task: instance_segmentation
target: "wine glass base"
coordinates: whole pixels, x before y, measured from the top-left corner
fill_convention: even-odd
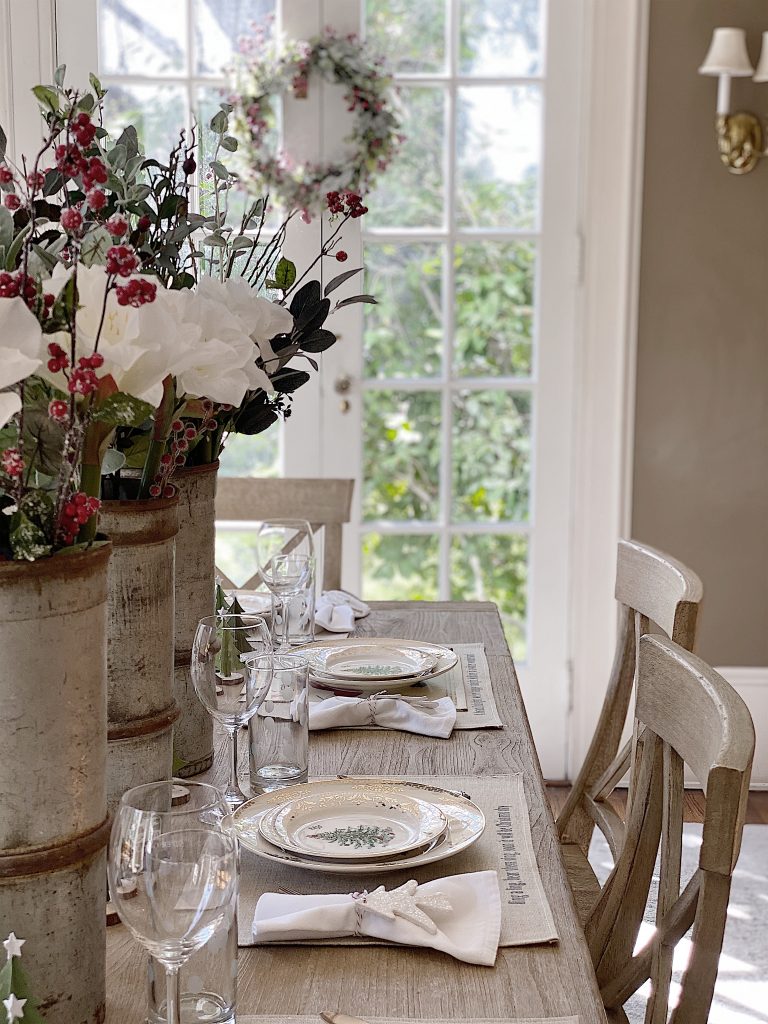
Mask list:
[[[235,1024],[235,1008],[227,1003],[217,994],[208,992],[190,993],[182,993],[180,1004],[180,1015],[182,1024]],[[150,1009],[147,1018],[147,1024],[167,1024],[165,1001],[155,1009]]]

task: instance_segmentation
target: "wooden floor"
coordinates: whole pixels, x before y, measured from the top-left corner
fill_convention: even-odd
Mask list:
[[[768,791],[755,791],[750,794],[747,808],[746,823],[755,824],[768,824]],[[702,823],[705,799],[701,791],[695,790],[685,790],[685,821]],[[568,785],[547,785],[547,792],[555,817],[566,801],[569,790]],[[618,790],[613,794],[612,799],[618,810],[622,810],[626,801],[626,790]]]

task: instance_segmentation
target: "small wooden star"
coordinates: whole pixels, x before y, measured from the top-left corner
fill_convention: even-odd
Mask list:
[[[391,920],[397,916],[407,920],[433,935],[437,932],[437,927],[432,919],[420,908],[424,907],[433,910],[452,910],[451,904],[444,895],[438,892],[431,894],[418,894],[419,884],[414,880],[409,880],[401,886],[388,892],[383,885],[360,900],[365,909]]]
[[[11,960],[14,957],[21,957],[21,948],[26,940],[17,938],[14,932],[12,931],[3,943],[7,956],[7,960]]]
[[[23,1019],[24,1013],[24,1009],[27,999],[18,999],[12,992],[8,998],[3,1000],[3,1005],[6,1007],[8,1024],[13,1024],[14,1021]]]

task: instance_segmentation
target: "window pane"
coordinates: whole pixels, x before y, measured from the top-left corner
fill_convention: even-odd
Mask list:
[[[538,86],[476,86],[459,89],[457,112],[457,221],[463,227],[503,227],[525,229],[534,228],[537,223],[541,120],[541,96]]]
[[[536,249],[534,243],[506,243],[482,242],[457,246],[455,250],[455,369],[459,376],[526,376],[531,373],[532,357],[534,286]]]
[[[495,602],[499,608],[506,635],[513,657],[521,662],[526,656],[526,616],[528,561],[528,538],[521,535],[482,535],[454,536],[451,548],[451,597],[455,600],[481,600]]]
[[[215,566],[230,579],[237,587],[241,587],[257,572],[259,565],[256,541],[258,526],[254,524],[251,528],[232,530],[224,529],[219,525],[216,530],[215,545]]]
[[[416,226],[441,226],[443,222],[444,188],[443,152],[445,93],[441,88],[404,88],[402,89],[403,129],[406,140],[378,186],[369,197],[370,221],[377,226],[411,227]]]
[[[461,9],[460,69],[463,74],[526,76],[536,75],[541,72],[542,20],[542,0],[462,0]]]
[[[433,535],[385,535],[370,532],[362,537],[363,571],[363,595],[366,600],[436,600],[438,595],[437,579],[438,553],[438,538]]]
[[[224,68],[230,63],[240,37],[252,34],[255,26],[261,27],[269,36],[273,32],[276,0],[192,0],[196,66],[196,74],[221,76]]]
[[[363,515],[365,519],[437,519],[438,509],[441,398],[438,392],[404,392],[372,391],[365,394],[364,409],[364,476]]]
[[[105,99],[105,124],[113,132],[118,132],[128,124],[134,124],[147,154],[166,163],[171,149],[178,143],[180,131],[184,128],[187,120],[187,92],[182,87],[174,85],[122,85],[110,84]]]
[[[442,326],[441,299],[442,247],[429,244],[398,245],[369,243],[365,248],[366,282],[365,291],[376,296],[379,304],[366,307],[364,343],[366,377],[431,377],[440,373],[441,365]]]
[[[140,74],[144,75],[185,74],[187,65],[186,42],[186,0],[113,0],[101,0],[99,33],[100,45],[100,69],[103,74]]]
[[[273,477],[279,475],[280,449],[280,424],[274,424],[270,429],[255,435],[230,434],[221,457],[219,475],[231,477]]]
[[[443,71],[445,61],[444,51],[445,29],[445,0],[366,0],[366,36],[376,51],[386,57],[388,66],[398,73],[431,73]]]
[[[463,391],[456,394],[453,401],[453,519],[459,522],[494,521],[502,520],[525,521],[529,516],[531,399],[530,394],[514,394],[500,391]]]

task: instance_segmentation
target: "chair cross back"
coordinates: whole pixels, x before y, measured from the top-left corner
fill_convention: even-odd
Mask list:
[[[626,1021],[622,1005],[648,980],[652,990],[646,1006],[645,1024],[706,1024],[713,995],[723,937],[732,874],[740,848],[754,748],[754,727],[747,707],[732,687],[706,664],[665,637],[646,635],[640,637],[630,804],[623,847],[586,925],[585,930],[603,1000],[611,1020]],[[683,824],[683,765],[690,767],[707,797],[698,867],[684,889],[680,891]],[[677,1004],[669,1016],[669,1002],[674,947],[693,924],[692,948]],[[656,928],[652,938],[637,954],[633,952],[646,905],[658,852],[660,857]]]
[[[220,477],[217,484],[216,503],[216,520],[226,522],[258,523],[272,519],[290,518],[303,519],[310,523],[313,532],[323,530],[323,575],[322,586],[324,590],[340,589],[341,583],[342,540],[343,524],[349,522],[354,482],[350,479],[262,478]],[[261,581],[260,573],[256,572],[241,588],[246,589],[256,587]],[[235,588],[235,584],[217,568],[217,573],[226,588]]]
[[[557,821],[558,832],[562,842],[575,844],[585,856],[596,824],[606,838],[615,859],[620,854],[624,835],[624,821],[607,800],[609,796],[626,775],[630,765],[631,741],[620,747],[636,676],[636,654],[639,638],[650,632],[654,624],[676,643],[689,651],[693,648],[698,610],[703,591],[701,581],[693,571],[664,553],[632,540],[621,540],[618,545],[615,596],[620,605],[620,619],[614,661],[601,713],[587,756]]]

